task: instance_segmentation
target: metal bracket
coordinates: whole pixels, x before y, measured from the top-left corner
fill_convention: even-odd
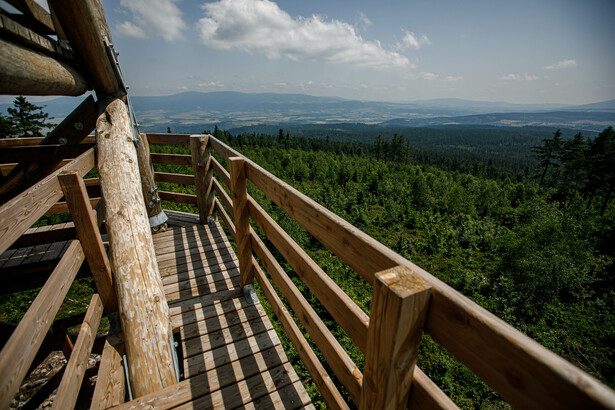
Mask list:
[[[123,366],[125,375],[126,383],[126,384],[128,391],[130,401],[134,400],[133,399],[133,396],[130,383],[127,356],[123,354]]]
[[[244,296],[249,304],[253,304],[257,302],[258,302],[258,298],[255,292],[255,289],[253,284],[247,284],[243,286],[243,290]]]
[[[156,227],[163,224],[168,220],[168,216],[166,215],[164,211],[163,211],[158,214],[150,217],[149,218],[149,223],[151,228]]]
[[[119,84],[122,89],[126,95],[126,101],[130,118],[131,118],[132,127],[133,131],[133,142],[136,148],[138,146],[139,138],[138,136],[139,132],[138,128],[138,124],[127,92],[128,88],[125,83],[117,57],[120,55],[114,48],[113,44],[105,36],[104,41],[106,48],[107,55],[112,64],[113,69]]]
[[[181,378],[180,375],[179,361],[178,357],[177,352],[178,343],[174,340],[173,336],[171,336],[170,339],[172,354],[173,363],[175,368],[176,379],[179,384]]]
[[[214,216],[208,216],[207,219],[207,223],[209,227],[214,228],[216,225],[217,218]]]

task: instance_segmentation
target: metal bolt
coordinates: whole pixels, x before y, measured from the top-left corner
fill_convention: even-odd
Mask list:
[[[59,143],[63,145],[67,144],[68,141],[66,137],[60,137],[58,140]]]
[[[77,122],[73,124],[75,129],[80,131],[83,130],[84,126],[85,125],[81,122]]]

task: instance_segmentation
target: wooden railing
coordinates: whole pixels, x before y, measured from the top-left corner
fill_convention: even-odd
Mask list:
[[[168,195],[167,199],[196,204],[200,197],[209,198],[213,190],[216,194],[213,210],[218,214],[237,243],[242,285],[249,284],[255,278],[328,405],[333,408],[347,408],[345,402],[272,285],[272,280],[356,405],[361,408],[379,408],[385,404],[395,407],[454,408],[452,401],[414,364],[422,331],[426,332],[515,407],[550,408],[590,407],[615,408],[615,392],[526,336],[422,269],[389,249],[212,136],[147,134],[150,143],[200,146],[200,152],[213,150],[228,163],[230,173],[211,155],[208,166],[198,176],[163,173],[156,173],[157,181],[193,185],[197,179],[205,178],[203,185],[208,189],[196,189],[196,196]],[[246,191],[246,180],[250,182],[369,283],[374,289],[370,316],[364,313],[258,204]],[[250,225],[250,217],[358,347],[365,355],[365,365],[362,373],[324,324]],[[192,160],[189,155],[152,154],[152,163],[190,165]],[[211,178],[212,169],[218,178]]]
[[[54,323],[54,319],[79,271],[87,266],[93,277],[98,291],[91,297],[86,314],[70,325],[81,324],[74,346],[69,342],[63,349],[68,361],[62,371],[57,374],[61,376],[57,390],[53,408],[72,408],[77,400],[103,312],[117,312],[117,299],[113,288],[109,264],[99,229],[103,220],[102,201],[98,204],[97,211],[93,209],[83,177],[89,170],[95,167],[94,149],[90,149],[0,207],[0,254],[16,243],[32,245],[38,240],[50,242],[70,238],[72,242],[4,346],[0,354],[0,408],[7,408],[28,372],[44,359],[46,354],[40,355],[39,348],[44,347],[47,354],[50,347],[42,344],[50,337],[48,332]],[[66,198],[64,207],[73,215],[74,229],[50,231],[43,235],[27,234],[20,238],[33,223],[55,206],[62,197]],[[57,375],[46,384],[52,385]]]

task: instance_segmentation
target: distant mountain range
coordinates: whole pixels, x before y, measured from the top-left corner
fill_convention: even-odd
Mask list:
[[[361,123],[379,125],[383,127],[427,127],[448,125],[479,126],[534,126],[565,127],[583,130],[599,131],[609,125],[615,125],[615,100],[583,105],[543,104],[520,104],[452,99],[439,99],[408,102],[377,102],[350,100],[332,97],[318,97],[300,94],[283,94],[267,93],[251,94],[235,92],[185,92],[180,94],[152,97],[138,96],[130,97],[142,130],[147,131],[166,131],[168,126],[175,132],[201,132],[216,125],[224,129],[260,125]],[[64,118],[79,102],[80,98],[63,97],[43,103],[47,112],[58,120]],[[0,111],[5,112],[9,104],[0,104]]]

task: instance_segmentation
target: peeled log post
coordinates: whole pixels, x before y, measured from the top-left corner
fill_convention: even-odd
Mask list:
[[[172,335],[168,307],[160,278],[152,237],[144,204],[136,152],[132,138],[132,130],[126,106],[121,100],[116,99],[107,105],[97,121],[98,167],[100,175],[100,182],[106,205],[106,223],[111,251],[111,260],[128,362],[130,383],[134,397],[139,397],[176,383],[171,347]]]
[[[158,231],[161,225],[163,225],[168,219],[162,208],[158,194],[154,176],[154,171],[150,155],[148,140],[146,134],[141,133],[139,136],[139,142],[137,146],[137,155],[141,179],[142,189],[148,216],[149,225],[154,231]]]
[[[76,96],[84,94],[90,88],[86,80],[76,69],[65,63],[22,46],[0,39],[0,85],[0,93],[18,95],[61,95]]]

